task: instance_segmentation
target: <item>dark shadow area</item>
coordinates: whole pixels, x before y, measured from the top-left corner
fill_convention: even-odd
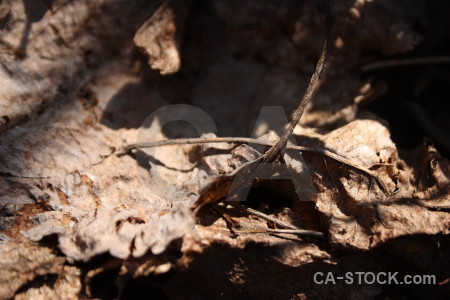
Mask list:
[[[203,253],[185,253],[181,259],[190,261],[188,268],[179,266],[168,273],[135,278],[119,279],[117,268],[98,274],[92,281],[93,296],[103,299],[112,299],[117,296],[117,288],[110,288],[119,281],[124,282],[120,299],[214,299],[219,297],[225,299],[289,299],[295,295],[303,295],[310,299],[321,299],[333,296],[339,299],[375,297],[375,299],[447,299],[450,294],[450,283],[409,285],[405,284],[372,284],[358,283],[358,277],[355,272],[385,272],[398,273],[394,276],[399,282],[407,275],[435,275],[437,283],[444,282],[450,275],[450,237],[443,235],[416,235],[397,238],[367,252],[352,252],[332,251],[325,243],[319,247],[334,254],[334,264],[318,258],[310,262],[298,262],[297,267],[284,261],[290,257],[290,252],[309,244],[303,242],[280,244],[270,246],[261,244],[250,243],[242,249],[234,249],[218,243],[212,244]],[[314,275],[318,272],[325,274],[316,278],[324,280],[329,271],[337,278],[352,272],[353,283],[346,283],[342,280],[336,279],[336,283],[318,284],[314,282]]]
[[[448,112],[450,112],[450,94],[448,88],[450,81],[450,77],[434,78],[430,78],[428,74],[447,74],[450,70],[450,66],[442,66],[434,67],[426,67],[422,66],[414,67],[403,67],[387,71],[380,72],[377,77],[388,82],[390,88],[386,94],[366,107],[388,121],[391,134],[393,140],[400,149],[410,150],[420,145],[425,137],[432,138],[436,134],[441,136],[441,141],[447,142],[450,138],[450,125],[448,117]],[[434,140],[439,150],[446,156],[450,154],[447,146],[435,138]]]
[[[128,280],[122,293],[120,299],[125,300],[143,300],[156,299],[167,300],[172,299],[168,297],[163,289],[163,282],[168,280],[164,278],[171,275],[165,274],[163,275],[142,278],[130,279]]]
[[[118,295],[117,283],[118,277],[119,266],[117,268],[105,271],[99,274],[92,279],[89,284],[92,297],[100,299],[116,299]]]
[[[159,160],[150,155],[148,155],[144,152],[140,150],[139,150],[135,153],[134,157],[135,157],[137,162],[140,167],[146,170],[150,170],[152,168],[151,167],[150,163],[154,165],[162,166],[169,170],[170,170],[187,173],[192,171],[198,166],[194,165],[190,168],[186,169],[173,168],[175,167],[168,166]]]
[[[102,123],[114,129],[125,128],[139,128],[145,118],[161,106],[181,103],[190,104],[202,109],[213,118],[218,128],[218,136],[250,136],[259,110],[258,99],[253,98],[256,91],[251,90],[259,81],[258,77],[252,78],[254,69],[247,71],[247,65],[259,70],[258,74],[262,73],[266,66],[264,61],[253,50],[245,49],[237,49],[235,59],[231,59],[232,67],[228,66],[225,62],[230,59],[228,52],[233,39],[248,36],[256,32],[260,40],[264,35],[261,31],[259,20],[253,20],[243,24],[231,24],[220,17],[211,1],[192,1],[188,15],[183,24],[177,24],[180,37],[178,48],[182,63],[181,68],[176,74],[162,76],[148,65],[147,58],[142,55],[138,60],[142,65],[140,70],[141,82],[128,84],[121,88],[109,101],[101,119]],[[139,94],[143,90],[150,91],[157,91],[158,99]],[[218,72],[215,65],[224,63],[224,68],[220,68],[219,73],[225,72],[216,79],[208,79]],[[294,104],[287,100],[280,104],[285,106],[288,101],[290,110],[294,109]],[[274,98],[271,105],[280,105]],[[261,85],[262,89],[272,89],[272,87]],[[209,81],[207,85],[198,85],[204,81]],[[245,72],[249,72],[249,76],[245,76]],[[175,24],[178,18],[175,14]],[[263,66],[253,67],[259,64]],[[236,97],[229,96],[236,94]]]
[[[173,274],[173,270],[159,275],[139,276],[129,276],[129,274],[121,274],[120,270],[125,266],[130,273],[135,272],[139,272],[138,269],[144,265],[150,266],[151,263],[158,265],[162,265],[169,262],[173,264],[181,257],[181,250],[182,242],[180,238],[171,242],[165,252],[159,255],[154,255],[150,250],[141,257],[135,257],[131,256],[125,260],[115,258],[108,254],[104,254],[96,256],[87,263],[78,262],[76,265],[85,271],[82,277],[84,279],[83,286],[79,296],[83,298],[110,299],[168,299],[163,288],[163,287]],[[95,270],[95,275],[89,274],[89,270]]]
[[[153,112],[166,104],[155,92],[155,88],[154,84],[141,79],[135,82],[127,84],[118,91],[109,101],[107,106],[104,110],[101,117],[100,122],[105,125],[113,129],[128,128],[139,128],[148,116]]]
[[[283,180],[260,180],[257,188],[251,189],[246,200],[243,204],[247,206],[252,208],[257,209],[261,208],[264,213],[269,214],[284,207],[292,207],[294,201],[291,197],[275,192],[276,189],[270,189],[264,188],[264,184],[271,183],[274,185],[276,185],[278,181],[280,188],[288,189],[292,192],[294,191],[294,187],[291,181]]]
[[[182,268],[173,273],[164,285],[164,290],[171,299],[208,299],[220,297],[224,299],[248,298],[253,299],[285,299],[302,294],[311,299],[322,299],[334,296],[340,299],[355,297],[362,299],[369,296],[367,284],[357,284],[357,275],[353,284],[347,284],[338,279],[336,284],[320,285],[314,283],[313,278],[316,272],[326,273],[331,272],[336,276],[344,276],[348,272],[398,272],[397,279],[402,279],[406,275],[436,275],[438,283],[444,281],[450,274],[448,250],[449,238],[441,235],[435,236],[418,235],[398,238],[376,249],[366,252],[346,253],[336,260],[337,264],[330,264],[320,260],[303,264],[297,267],[288,265],[281,262],[292,246],[282,245],[268,247],[257,244],[248,244],[243,250],[231,249],[219,244],[214,244],[201,254],[193,254],[192,264],[186,269]],[[403,299],[447,299],[449,292],[448,283],[443,285],[376,285],[369,289],[377,299],[395,299],[403,297]]]
[[[246,199],[239,201],[240,204],[260,211],[266,214],[271,214],[279,212],[283,208],[293,208],[293,202],[298,200],[296,196],[291,182],[284,180],[255,180],[252,185]],[[197,221],[204,226],[211,226],[216,220],[224,215],[227,217],[241,217],[246,214],[233,207],[222,207],[213,208],[207,205],[198,214]],[[286,187],[292,190],[288,191],[279,192],[280,188],[285,189],[287,188]],[[238,223],[234,224],[227,224],[240,227]],[[288,196],[285,194],[290,194],[293,196]],[[227,223],[228,219],[224,218],[224,219]],[[225,206],[227,202],[223,202]],[[220,203],[221,201],[216,202]]]
[[[80,261],[74,263],[74,265],[82,270],[81,282],[82,286],[80,293],[80,297],[86,297],[88,293],[102,299],[114,299],[118,294],[118,290],[116,285],[116,281],[122,260],[111,257],[107,252],[93,257],[87,263]],[[88,278],[89,271],[98,269],[102,267],[103,271],[94,276],[90,275]]]
[[[174,271],[170,270],[169,272],[157,275],[153,274],[148,276],[132,277],[125,277],[122,284],[121,290],[120,299],[170,299],[164,290],[164,286],[173,275]],[[153,255],[150,249],[143,257],[133,258],[129,259],[126,263],[131,269],[137,268],[139,269],[141,265],[147,264],[150,262],[161,265],[165,263],[169,262],[175,265],[177,260],[181,258],[182,239],[173,240],[165,252],[159,255]]]
[[[448,116],[450,109],[450,93],[448,87],[450,83],[450,64],[446,63],[400,66],[372,71],[363,76],[371,76],[374,82],[385,82],[388,87],[387,91],[383,96],[368,104],[367,108],[388,121],[392,139],[400,149],[409,150],[421,144],[424,138],[431,138],[441,153],[448,157],[450,153],[450,122]],[[413,27],[421,36],[421,40],[414,49],[403,54],[387,56],[374,53],[367,53],[366,57],[375,61],[446,56],[450,53],[450,35],[448,31],[441,29],[450,27],[450,19],[446,16],[450,6],[450,2],[443,0],[438,1],[428,2],[422,6],[420,1],[411,1],[411,8],[417,9],[421,7],[420,13],[426,19],[418,19]]]
[[[9,4],[4,4],[0,3],[0,30],[2,30],[6,29],[10,20],[12,19],[11,14],[11,8]]]

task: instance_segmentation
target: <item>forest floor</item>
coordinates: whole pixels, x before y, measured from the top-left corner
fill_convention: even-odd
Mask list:
[[[0,10],[0,299],[189,299],[234,298],[263,299],[447,299],[450,294],[450,80],[450,25],[448,1],[402,0],[357,0],[329,1],[333,23],[325,65],[314,94],[283,155],[254,181],[247,194],[232,195],[233,184],[244,183],[258,159],[283,133],[307,87],[320,54],[325,32],[324,18],[314,1],[118,0],[2,0]],[[357,280],[356,273],[397,273],[399,282],[407,275],[433,275],[434,284],[387,284]],[[150,147],[144,145],[155,141],[199,137],[209,140]],[[315,279],[350,275],[356,278],[350,283],[340,279],[321,284]],[[253,138],[249,143],[216,137]],[[230,195],[241,201],[224,201]]]

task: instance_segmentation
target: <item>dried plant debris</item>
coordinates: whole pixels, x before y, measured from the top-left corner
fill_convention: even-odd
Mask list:
[[[178,48],[180,47],[180,40],[181,36],[180,31],[182,29],[191,2],[190,0],[179,3],[174,3],[174,1],[168,1],[162,4],[154,13],[138,30],[134,38],[134,42],[149,58],[149,63],[153,69],[160,70],[161,75],[166,75],[175,73],[180,70],[181,60]]]
[[[80,274],[80,270],[73,266],[69,266],[65,265],[65,258],[57,255],[50,249],[34,243],[0,242],[1,261],[0,278],[0,299],[6,299],[15,296],[15,299],[34,299],[42,295],[54,299],[75,299],[81,289]]]
[[[399,159],[395,145],[391,140],[387,128],[377,121],[369,120],[359,120],[324,135],[297,129],[302,134],[299,139],[304,148],[303,155],[308,169],[303,172],[311,175],[316,192],[314,202],[318,211],[327,222],[330,241],[339,247],[368,250],[390,239],[409,234],[426,234],[447,233],[450,219],[447,212],[431,211],[422,203],[427,202],[429,209],[433,207],[432,200],[436,201],[435,207],[439,207],[448,195],[446,189],[438,188],[433,198],[429,199],[430,192],[422,186],[415,186],[415,178],[411,176],[413,172],[422,174],[428,167],[417,165],[408,165]],[[241,146],[231,151],[228,157],[222,154],[214,158],[209,158],[209,176],[216,177],[201,196],[200,201],[211,203],[224,198],[230,191],[232,181],[238,172],[234,171],[225,176],[221,175],[230,168],[241,171],[258,157],[256,150],[248,150],[248,146]],[[441,172],[442,164],[448,165],[448,160],[434,161],[429,177],[435,179],[433,187],[444,186],[449,177]],[[303,161],[299,161],[287,156],[285,160],[289,167],[295,170],[304,165]],[[297,151],[288,147],[288,153]]]
[[[323,19],[313,2],[207,1],[112,1],[21,1],[5,0],[0,3],[0,206],[0,299],[22,299],[130,298],[140,277],[147,281],[142,288],[154,297],[160,292],[172,298],[232,297],[313,299],[330,297],[355,299],[402,295],[409,287],[386,294],[386,287],[378,285],[317,285],[312,282],[314,272],[380,271],[399,270],[406,274],[437,274],[440,288],[449,286],[450,163],[428,140],[413,150],[401,149],[392,139],[388,123],[362,107],[389,88],[360,73],[361,66],[376,62],[379,55],[401,54],[415,48],[423,39],[421,28],[429,25],[425,1],[341,1],[330,8],[335,20],[328,59],[316,94],[282,155],[272,157],[275,163],[252,179],[252,171],[285,131],[287,119],[272,120],[259,113],[264,105],[282,105],[287,112],[293,111],[306,88],[323,43]],[[201,138],[179,140],[188,125],[162,127],[157,121],[147,125],[146,118],[160,107],[177,103],[192,104],[210,114],[219,129],[195,133]],[[235,201],[225,201],[233,190],[233,182],[245,182],[251,188],[246,196],[236,192]],[[102,275],[111,275],[105,295],[99,293]],[[143,139],[148,129],[161,143]],[[252,131],[255,138],[223,138],[227,136],[249,136]],[[275,175],[282,179],[263,179]]]
[[[392,238],[413,233],[435,234],[440,233],[448,233],[449,223],[449,216],[447,212],[432,211],[413,202],[418,198],[417,188],[414,184],[414,180],[410,175],[413,170],[417,170],[421,166],[413,165],[406,165],[399,159],[395,146],[390,139],[388,129],[376,121],[355,121],[326,135],[322,140],[328,149],[344,156],[374,171],[392,194],[388,195],[381,185],[372,177],[325,157],[313,157],[309,154],[312,160],[305,158],[310,170],[319,170],[323,168],[322,172],[313,171],[313,180],[318,192],[316,207],[325,216],[329,224],[330,241],[341,247],[354,247],[360,249],[369,249]]]

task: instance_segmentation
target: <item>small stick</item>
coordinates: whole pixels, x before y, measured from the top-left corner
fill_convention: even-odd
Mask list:
[[[368,72],[380,69],[383,69],[395,67],[399,67],[419,65],[434,64],[450,63],[450,56],[438,56],[434,57],[430,57],[414,58],[394,60],[389,60],[372,63],[362,67],[361,70],[363,72]]]
[[[264,163],[273,162],[280,154],[285,148],[287,144],[288,139],[292,134],[295,128],[299,122],[304,112],[306,105],[309,103],[318,84],[318,80],[323,68],[328,48],[328,42],[330,38],[330,34],[332,25],[332,19],[330,14],[326,5],[318,5],[318,7],[324,15],[326,23],[326,26],[324,42],[319,60],[303,97],[295,111],[292,119],[288,127],[284,133],[277,142],[277,143],[270,148],[263,156],[261,162]]]
[[[324,237],[325,239],[325,234],[322,232],[309,230],[299,229],[272,229],[266,228],[268,229],[254,230],[233,230],[233,233],[259,233],[278,234],[294,234],[294,235],[310,237],[323,239]],[[214,227],[215,230],[221,230],[229,232],[229,230]]]
[[[268,145],[264,141],[260,141],[256,139],[251,138],[233,137],[216,137],[214,138],[185,138],[164,140],[153,142],[148,142],[131,144],[127,145],[120,150],[116,155],[120,156],[125,154],[134,149],[141,148],[149,148],[170,145],[190,144],[213,143],[236,143],[257,144]]]
[[[283,228],[294,230],[303,230],[296,226],[282,221],[272,217],[257,210],[250,208],[244,206],[239,203],[235,203],[229,202],[228,205],[232,206],[241,212],[256,216],[260,218],[273,223]],[[193,213],[194,217],[200,210],[202,208],[206,205],[211,205],[212,209],[219,213],[220,211],[219,207],[214,203],[210,203],[204,202],[194,209]],[[225,221],[235,225],[237,223],[229,217],[225,217],[223,216]]]
[[[272,143],[257,139],[240,137],[219,137],[217,138],[188,138],[165,140],[153,142],[132,144],[125,146],[122,150],[117,153],[117,155],[122,155],[136,148],[149,148],[162,146],[186,144],[218,143],[242,143],[258,145],[274,145]],[[326,149],[302,146],[287,145],[286,149],[298,150],[302,151],[315,153],[326,156],[334,160],[359,170],[376,179],[386,195],[391,196],[397,191],[390,192],[382,180],[378,178],[377,174],[368,168],[357,164],[342,156]]]
[[[273,162],[280,154],[280,153],[286,149],[287,142],[301,118],[304,112],[306,106],[310,101],[317,86],[319,77],[323,69],[328,48],[328,42],[330,38],[330,34],[332,25],[332,19],[328,9],[327,5],[319,4],[318,7],[324,15],[326,23],[326,26],[324,42],[319,60],[304,95],[294,113],[293,118],[289,124],[289,126],[277,142],[265,153],[261,157],[261,163],[266,163]],[[260,170],[262,164],[259,164],[252,173],[252,175]],[[236,190],[240,188],[241,184]]]

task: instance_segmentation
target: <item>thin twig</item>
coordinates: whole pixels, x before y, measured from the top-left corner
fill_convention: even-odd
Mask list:
[[[237,202],[228,202],[227,204],[236,208],[239,210],[258,217],[267,221],[272,222],[278,225],[283,228],[297,230],[301,230],[297,226],[290,224],[284,222],[270,216],[254,209],[244,206]]]
[[[251,138],[237,137],[220,137],[216,138],[188,138],[165,140],[153,142],[132,144],[125,146],[122,150],[117,153],[117,155],[121,155],[134,149],[139,148],[149,148],[162,146],[186,144],[220,143],[240,143],[269,146],[274,144],[263,140]],[[355,163],[344,157],[327,149],[311,147],[292,145],[288,144],[285,148],[289,149],[296,150],[324,155],[334,160],[359,170],[376,179],[387,196],[396,193],[394,192],[390,192],[381,179],[379,179],[376,173],[368,168]]]
[[[300,229],[274,229],[266,228],[268,229],[252,230],[233,230],[233,233],[245,234],[246,233],[252,234],[257,233],[278,234],[292,234],[300,236],[312,237],[321,239],[325,238],[325,234],[323,232],[317,231],[308,230]],[[229,232],[230,231],[223,228],[220,228],[214,227],[215,230],[221,230]]]
[[[306,230],[299,228],[296,226],[282,221],[261,212],[248,207],[246,207],[236,202],[228,202],[227,204],[237,209],[242,212],[254,215],[260,218],[273,223],[285,229],[275,228],[277,229],[271,229],[255,230],[247,231],[233,230],[234,233],[285,233],[314,237],[319,238],[323,238],[325,237],[324,233],[316,231]]]
[[[293,230],[301,231],[303,230],[296,226],[282,221],[261,212],[248,207],[244,206],[237,202],[228,202],[227,204],[235,208],[241,212],[256,216],[260,218],[273,223],[277,225],[282,228]],[[217,212],[219,213],[220,209],[217,205],[218,204],[204,202],[196,208],[194,209],[193,213],[194,217],[199,212],[201,208],[208,204]],[[225,221],[233,224],[235,221],[230,218],[226,217]]]
[[[220,205],[216,203],[212,203],[209,207],[221,217],[230,227],[230,228],[238,226],[238,222],[234,220],[231,216],[227,216],[223,208],[224,207],[218,206]]]
[[[277,159],[286,148],[288,139],[291,137],[294,130],[301,118],[304,112],[306,106],[310,101],[317,85],[318,85],[318,80],[323,68],[325,61],[325,57],[326,57],[332,24],[331,16],[329,13],[327,5],[318,5],[325,18],[326,26],[324,42],[319,60],[304,95],[294,113],[293,118],[289,124],[288,127],[277,142],[266,152],[260,157],[260,163],[256,165],[252,171],[234,188],[229,193],[230,197],[234,197],[244,186],[249,184],[249,179],[255,177],[267,163],[272,163]]]
[[[332,25],[332,19],[327,7],[323,5],[318,6],[318,7],[324,15],[326,23],[325,37],[320,57],[317,64],[304,95],[293,115],[293,117],[288,127],[284,133],[280,138],[275,145],[274,145],[263,155],[261,163],[273,162],[285,148],[287,144],[288,139],[292,134],[295,128],[299,122],[304,112],[306,106],[310,101],[317,86],[319,77],[323,69],[328,48],[328,42],[330,38],[331,29]]]
[[[264,141],[260,141],[256,139],[239,137],[216,137],[214,138],[185,138],[164,140],[153,142],[147,142],[131,144],[127,145],[122,149],[116,153],[119,156],[123,155],[134,149],[141,148],[149,148],[163,146],[171,145],[190,144],[213,143],[236,143],[257,144],[268,145]]]
[[[361,68],[361,72],[368,72],[380,69],[383,69],[395,67],[399,67],[419,65],[433,64],[450,63],[450,56],[438,56],[434,57],[430,57],[412,58],[405,59],[391,60],[381,61],[369,64]]]

